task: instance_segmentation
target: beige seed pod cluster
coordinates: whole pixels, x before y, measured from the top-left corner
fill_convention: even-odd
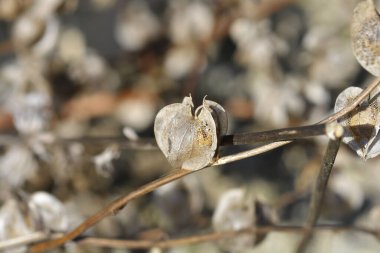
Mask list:
[[[352,46],[354,54],[359,62],[362,66],[364,68],[374,76],[380,76],[380,60],[379,56],[380,52],[380,17],[377,11],[373,0],[366,0],[359,3],[356,7],[354,11],[351,27],[351,34]]]

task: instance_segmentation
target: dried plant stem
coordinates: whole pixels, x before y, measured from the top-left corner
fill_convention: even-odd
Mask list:
[[[275,231],[278,232],[305,233],[305,226],[274,225],[269,226],[262,226],[241,230],[218,232],[212,232],[203,234],[172,239],[154,240],[155,241],[147,240],[129,240],[111,239],[91,237],[84,237],[76,241],[80,244],[96,247],[139,249],[147,249],[157,247],[162,249],[176,247],[186,245],[212,241],[235,237],[245,234],[264,234]],[[37,242],[48,238],[49,234],[41,232],[35,232],[35,233],[0,242],[0,251],[9,248],[26,245],[30,243]],[[336,225],[316,225],[313,230],[320,231],[328,231],[337,232],[352,231],[369,234],[375,236],[379,235],[380,231],[363,227],[344,226]]]
[[[136,140],[131,140],[127,139],[123,136],[113,136],[95,137],[83,136],[85,137],[73,138],[64,138],[57,140],[62,143],[67,143],[78,142],[86,144],[98,144],[107,145],[116,143],[120,149],[128,149],[149,150],[153,150],[158,148],[156,143],[154,139],[148,138],[140,138]]]
[[[116,200],[109,205],[92,216],[79,225],[76,229],[59,238],[37,244],[31,247],[31,252],[33,253],[42,252],[46,250],[55,248],[65,243],[66,242],[74,239],[101,220],[110,215],[114,215],[132,200],[151,192],[161,186],[190,174],[195,171],[183,170],[176,170],[164,177],[151,182],[128,194]],[[214,166],[228,163],[263,153],[285,144],[289,142],[276,142],[236,154],[220,158],[209,166]]]
[[[261,132],[247,133],[240,133],[232,135],[227,135],[222,138],[222,145],[240,145],[260,143],[267,142],[286,141],[293,140],[321,135],[326,134],[326,124],[315,124],[317,125],[303,126],[301,127],[287,128],[275,130]]]
[[[321,166],[317,180],[311,196],[309,211],[305,226],[305,233],[299,245],[297,252],[300,253],[305,252],[308,243],[311,238],[312,234],[320,213],[323,200],[329,178],[339,149],[342,136],[337,136],[337,139],[329,141]]]
[[[249,144],[268,143],[273,142],[294,140],[302,138],[308,138],[320,135],[326,135],[326,124],[317,124],[315,125],[279,129],[268,131],[244,133],[240,134],[226,135],[222,137],[221,146],[232,145],[242,145]],[[105,136],[93,137],[87,136],[76,138],[59,138],[55,139],[52,135],[52,140],[58,143],[65,144],[79,142],[85,144],[95,144],[103,146],[111,144],[117,144],[120,149],[128,149],[151,150],[158,149],[157,145],[153,139],[147,139],[129,140],[122,136]],[[12,135],[1,135],[0,144],[4,144],[15,143],[23,141],[20,136]]]
[[[185,176],[193,172],[194,171],[182,170],[175,170],[163,178],[161,178],[153,181],[126,195],[118,199],[117,199],[107,206],[87,219],[76,228],[72,231],[59,238],[55,239],[35,245],[31,247],[31,253],[41,252],[58,247],[66,242],[74,239],[107,216],[114,215],[124,207],[130,201],[134,199],[144,195],[154,190],[163,185],[176,180]]]
[[[85,238],[79,241],[80,244],[88,245],[98,247],[138,249],[147,249],[155,247],[163,249],[198,243],[220,240],[239,236],[245,234],[250,234],[255,235],[260,234],[264,234],[276,231],[276,232],[299,233],[305,233],[305,227],[301,226],[294,226],[272,225],[270,226],[263,226],[233,231],[217,232],[213,232],[205,234],[185,237],[182,238],[157,241],[143,240],[121,240],[97,238]],[[361,227],[340,226],[328,225],[320,225],[315,227],[315,230],[320,231],[331,231],[335,232],[352,231],[360,232],[378,236],[379,231]]]
[[[134,199],[142,196],[154,190],[163,185],[183,177],[193,172],[194,171],[178,170],[167,176],[149,183],[130,193],[116,200],[100,211],[86,220],[75,229],[62,237],[37,244],[31,247],[31,252],[34,253],[40,252],[55,248],[63,244],[68,241],[72,240],[101,220],[111,214],[115,214],[129,202]],[[219,165],[228,163],[249,157],[260,154],[287,144],[292,141],[280,141],[261,146],[257,148],[221,158],[214,162],[212,165]],[[350,106],[334,114],[319,123],[325,123],[334,121],[343,116],[352,110],[376,88],[380,83],[380,78],[378,78],[368,86],[353,102]]]
[[[47,238],[47,233],[41,232],[33,232],[35,233],[28,234],[24,236],[20,236],[18,237],[0,241],[0,251],[5,249],[8,248],[25,245],[29,244],[34,242],[43,240]]]
[[[122,137],[82,137],[80,138],[75,138],[61,139],[57,140],[64,143],[80,141],[89,142],[103,142],[112,140],[113,141],[122,143],[122,148],[127,148],[150,149],[157,148],[153,140],[141,140],[133,141],[127,140]],[[238,144],[235,145],[248,144],[248,140],[244,140],[244,136],[252,135],[252,142],[262,142],[266,139],[269,141],[277,141],[275,140],[270,140],[270,138],[277,138],[281,140],[281,138],[276,136],[276,132],[277,130],[279,134],[283,131],[295,130],[304,128],[312,126],[308,126],[304,127],[288,128],[270,131],[258,133],[251,133],[231,135],[223,137],[222,145],[231,145],[234,141]],[[340,118],[344,116],[348,113],[356,108],[363,100],[367,98],[374,89],[380,85],[380,78],[376,78],[375,80],[371,82],[369,86],[360,93],[353,101],[350,105],[319,122],[316,124],[323,124],[335,121]],[[1,135],[1,139],[0,144],[5,144],[17,141],[17,136],[5,135]],[[291,142],[288,141],[283,141],[281,145],[275,145],[274,149]],[[301,133],[301,138],[308,137],[306,133]],[[266,133],[274,137],[269,137],[265,136],[265,132]],[[318,134],[311,133],[310,137]],[[297,138],[290,135],[290,139]],[[262,135],[261,137],[258,135]],[[239,144],[237,143],[242,142]]]
[[[221,165],[229,163],[243,159],[261,154],[287,144],[291,142],[292,141],[283,141],[281,142],[276,142],[268,144],[255,148],[245,151],[241,152],[231,155],[222,157],[213,163],[213,165]]]

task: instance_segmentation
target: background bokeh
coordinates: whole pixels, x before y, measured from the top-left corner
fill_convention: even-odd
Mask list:
[[[117,197],[165,174],[171,170],[163,155],[154,145],[153,122],[158,110],[168,104],[182,101],[190,93],[196,105],[200,105],[204,97],[219,103],[226,109],[229,119],[229,133],[253,132],[316,123],[331,113],[337,95],[348,86],[365,87],[373,78],[360,67],[352,53],[349,28],[353,9],[359,0],[139,0],[133,1],[111,0],[19,0],[0,0],[0,241],[41,230],[67,231]],[[212,217],[220,198],[231,189],[239,188],[270,210],[272,219],[281,224],[302,224],[306,215],[311,187],[317,174],[327,141],[325,136],[299,141],[262,155],[223,166],[208,168],[162,188],[131,203],[116,216],[106,219],[85,234],[111,238],[146,239],[169,238],[211,231]],[[342,144],[329,186],[320,220],[329,224],[360,225],[380,230],[380,160],[363,161]],[[316,233],[307,252],[379,252],[380,245],[373,236],[351,231],[336,233],[325,231]],[[300,238],[297,234],[276,232],[268,235],[259,245],[233,249],[245,252],[293,252]],[[223,252],[216,242],[173,248],[167,252]],[[127,252],[78,245],[72,243],[56,252]],[[222,147],[221,154],[230,154],[250,147]],[[128,140],[143,140],[144,145],[127,145]],[[8,252],[23,252],[26,248],[17,248]]]

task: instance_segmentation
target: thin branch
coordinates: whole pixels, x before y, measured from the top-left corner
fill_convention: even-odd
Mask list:
[[[156,143],[154,139],[150,138],[140,138],[136,140],[130,140],[126,138],[123,136],[101,136],[97,137],[83,136],[85,137],[71,138],[62,138],[58,139],[58,142],[60,142],[64,144],[66,143],[77,142],[88,144],[97,144],[102,143],[100,144],[108,145],[111,143],[117,143],[120,149],[128,149],[149,150],[153,150],[158,148]]]
[[[277,201],[273,204],[273,208],[276,210],[280,210],[292,203],[294,203],[298,200],[302,199],[303,198],[309,194],[309,191],[305,189],[295,189],[295,190],[282,194]]]
[[[305,226],[306,231],[303,238],[300,243],[297,252],[300,253],[305,252],[307,245],[311,238],[313,230],[317,222],[321,209],[329,178],[340,146],[341,138],[343,134],[343,129],[341,126],[337,125],[340,129],[335,132],[335,139],[330,139],[324,156],[322,162],[318,177],[314,188],[312,192],[308,215],[307,220]]]
[[[324,158],[322,166],[319,174],[314,192],[315,194],[313,193],[310,205],[310,212],[308,216],[307,225],[314,226],[319,216],[323,199],[326,189],[328,180],[331,173],[340,144],[340,140],[334,140],[336,141],[331,140],[328,145],[325,157]]]
[[[195,171],[183,170],[176,170],[164,177],[151,182],[128,194],[116,200],[80,224],[76,229],[59,238],[37,244],[31,247],[31,252],[34,253],[40,252],[58,247],[66,242],[74,239],[107,216],[114,215],[132,200],[151,192],[161,186],[190,174]],[[220,158],[209,166],[213,166],[225,164],[229,163],[266,152],[290,142],[276,142],[245,151]]]
[[[161,186],[183,177],[195,171],[185,170],[176,170],[166,176],[151,182],[128,194],[116,200],[86,220],[77,227],[74,230],[59,238],[37,244],[31,247],[31,252],[34,253],[41,252],[58,247],[66,242],[74,239],[107,216],[114,215],[132,200],[151,192]],[[273,149],[278,145],[284,145],[284,142],[276,142],[278,143],[273,143],[232,155],[220,158],[210,165],[211,166],[219,165],[228,163],[246,158],[247,155],[251,156],[260,154]]]
[[[212,232],[199,235],[189,236],[180,238],[156,240],[153,241],[149,240],[130,240],[114,239],[91,237],[83,237],[77,240],[79,244],[97,247],[139,249],[147,249],[155,247],[163,249],[198,243],[214,241],[223,239],[236,237],[245,234],[259,235],[274,232],[303,233],[305,232],[305,226],[273,225],[269,226],[261,226],[253,228],[232,231],[216,232]],[[27,245],[27,244],[40,241],[48,238],[49,234],[41,232],[35,232],[35,233],[0,242],[0,250],[4,250],[8,248]],[[326,231],[339,232],[352,231],[369,234],[378,237],[380,233],[380,231],[378,230],[362,227],[345,226],[335,225],[316,225],[314,229],[317,231]],[[53,238],[54,237],[60,234],[52,234]]]
[[[236,134],[223,136],[222,141],[222,145],[240,145],[260,143],[266,143],[280,141],[285,141],[294,140],[302,138],[312,137],[326,134],[326,124],[317,124],[315,125],[305,126],[273,130],[261,132],[247,133],[238,133]]]
[[[279,137],[282,131],[285,133],[292,130],[299,131],[300,138],[311,137],[319,134],[311,131],[309,136],[305,133],[302,132],[302,128],[312,127],[312,126],[288,128],[256,133],[251,133],[228,135],[223,137],[221,145],[234,145],[249,144],[267,141],[284,141],[281,146],[291,142],[284,142],[290,139],[292,140],[296,138],[295,135],[290,134],[289,139]],[[57,140],[64,143],[81,141],[88,142],[104,142],[108,141],[119,142],[122,144],[121,148],[150,149],[153,149],[157,147],[153,140],[146,139],[134,141],[127,140],[122,137],[81,137],[79,138],[62,138]],[[316,124],[322,124],[332,122],[344,116],[353,110],[377,88],[380,84],[380,78],[376,78],[373,82],[356,97],[350,105],[324,119]],[[21,138],[19,136],[9,135],[1,135],[1,139],[0,144],[6,144],[19,141],[17,138]],[[246,138],[252,138],[251,141],[243,139]],[[265,135],[266,134],[270,135],[270,137]]]
[[[151,192],[159,187],[168,183],[174,181],[187,175],[193,172],[188,170],[177,170],[179,169],[173,171],[166,176],[159,179],[153,181],[128,194],[117,199],[107,206],[87,219],[83,222],[75,229],[70,232],[59,238],[55,239],[35,245],[31,247],[31,253],[41,252],[58,247],[66,242],[74,239],[107,216],[114,215],[122,209],[130,201]]]
[[[244,133],[240,134],[226,135],[222,137],[221,146],[232,145],[243,145],[250,144],[267,143],[279,141],[285,141],[294,140],[302,138],[308,138],[320,135],[327,135],[326,123],[306,126],[296,127],[279,129],[267,131]],[[122,136],[99,136],[95,137],[87,136],[74,138],[51,138],[54,142],[64,144],[78,142],[86,144],[108,145],[110,143],[116,143],[122,149],[131,149],[150,150],[158,148],[156,142],[152,139],[147,139],[129,140]],[[16,135],[9,135],[1,134],[0,144],[5,144],[22,142],[24,137]]]
[[[240,230],[217,232],[212,232],[203,234],[172,239],[150,240],[130,240],[114,239],[91,237],[83,237],[77,240],[79,244],[97,247],[139,249],[147,249],[155,247],[163,249],[198,243],[214,241],[223,239],[237,237],[244,234],[250,234],[254,235],[265,234],[272,232],[304,233],[305,233],[305,226],[277,225],[271,225],[269,226],[262,226]],[[14,247],[27,245],[27,244],[40,241],[49,237],[49,233],[36,232],[35,233],[0,242],[0,250],[3,250]],[[321,225],[323,224],[314,226],[314,230],[319,231],[326,231],[339,232],[352,231],[369,234],[378,237],[380,233],[379,230],[362,227],[334,225]],[[52,234],[53,238],[61,234]]]
[[[254,235],[265,234],[272,232],[305,233],[305,227],[301,226],[294,226],[272,225],[270,226],[263,226],[233,231],[216,232],[212,232],[205,234],[173,239],[165,239],[157,241],[145,240],[123,240],[88,237],[78,241],[79,244],[98,247],[138,249],[147,249],[155,247],[163,249],[176,247],[186,245],[207,242],[237,237],[241,235],[248,234]],[[372,235],[376,237],[379,235],[379,231],[363,227],[342,226],[330,225],[320,225],[315,227],[316,230],[321,231],[331,231],[335,232],[354,231]]]
[[[120,149],[130,149],[149,150],[153,150],[158,148],[156,142],[151,138],[140,138],[136,140],[130,140],[123,136],[85,136],[74,138],[61,138],[53,135],[53,134],[48,133],[45,135],[51,135],[48,141],[56,143],[66,145],[64,144],[79,143],[92,145],[94,144],[101,147],[111,144],[117,144]],[[28,137],[26,137],[14,134],[0,134],[0,145],[7,145],[11,144],[24,143],[28,141]],[[37,141],[39,136],[36,136]]]
[[[220,158],[211,165],[221,165],[229,163],[258,155],[277,148],[287,144],[291,142],[292,141],[283,141],[281,142],[276,142],[257,147],[249,150],[237,153],[232,155],[226,156]]]
[[[48,235],[47,233],[42,232],[38,231],[40,232],[36,232],[22,236],[17,237],[0,241],[0,251],[5,249],[8,248],[25,245],[38,241],[44,240],[47,239]]]
[[[147,184],[123,197],[119,198],[103,209],[85,221],[72,231],[60,238],[37,244],[31,247],[31,252],[34,253],[41,252],[46,250],[55,248],[63,244],[68,241],[72,240],[104,218],[109,215],[117,213],[122,208],[131,200],[142,196],[150,192],[163,185],[183,177],[193,172],[194,171],[178,170],[167,176]],[[292,141],[283,141],[281,142],[275,142],[257,148],[232,155],[223,157],[217,160],[209,166],[225,164],[252,156],[257,155],[290,143]],[[320,122],[322,123],[331,122],[351,111],[372,91],[380,84],[380,78],[378,78],[369,86],[353,101],[352,105],[349,106],[347,111],[344,109]]]

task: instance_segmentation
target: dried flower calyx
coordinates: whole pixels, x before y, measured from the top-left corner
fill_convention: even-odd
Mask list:
[[[167,159],[172,166],[190,170],[197,170],[205,167],[212,162],[218,149],[220,136],[224,135],[227,130],[227,117],[225,111],[222,106],[213,101],[204,99],[203,104],[194,111],[194,106],[191,96],[184,98],[182,103],[175,103],[167,106],[160,110],[156,117],[154,125],[154,130],[157,143]]]

